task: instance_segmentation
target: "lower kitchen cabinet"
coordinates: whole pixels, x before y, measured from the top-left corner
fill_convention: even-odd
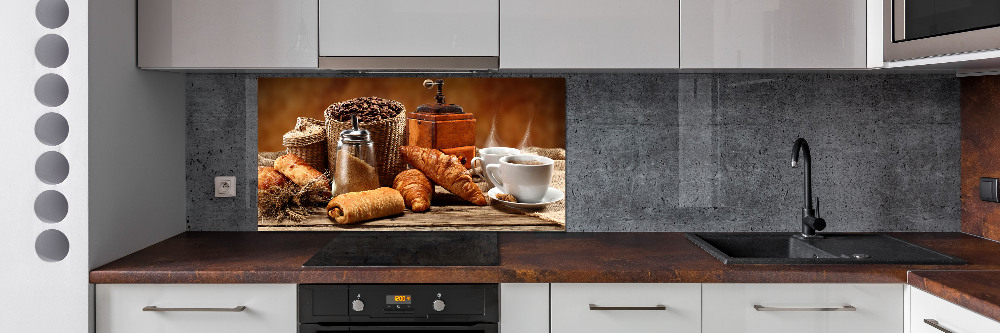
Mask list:
[[[166,332],[183,332],[187,333],[218,332],[265,333],[297,331],[297,316],[296,285],[291,284],[97,284],[96,289],[96,333]]]
[[[939,333],[943,332],[954,333],[1000,332],[1000,323],[942,299],[916,288],[909,288],[910,296],[910,312],[909,319],[910,333]]]
[[[500,295],[500,323],[499,328],[501,333],[549,333],[549,283],[503,283],[499,285]]]
[[[598,284],[557,283],[551,285],[551,333],[619,332],[640,333],[651,332],[696,333],[701,331],[701,284],[656,284],[652,283]]]
[[[746,284],[572,283],[514,283],[500,285],[500,333],[507,333],[669,332],[676,333],[802,333],[869,332],[940,333],[1000,332],[1000,323],[920,290],[900,284]],[[221,332],[262,333],[298,331],[297,290],[293,284],[97,284],[96,289],[95,323],[97,333],[140,332]]]
[[[702,289],[703,332],[708,333],[792,333],[831,333],[842,332],[865,333],[903,332],[903,319],[905,286],[900,284],[703,284]]]

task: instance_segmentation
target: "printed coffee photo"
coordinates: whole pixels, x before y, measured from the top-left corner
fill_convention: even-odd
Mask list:
[[[565,231],[565,78],[258,78],[258,231]]]

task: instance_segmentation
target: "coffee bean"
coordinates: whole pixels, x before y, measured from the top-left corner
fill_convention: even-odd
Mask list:
[[[400,103],[390,100],[372,96],[373,97],[362,97],[356,98],[331,105],[329,108],[334,119],[341,122],[347,122],[351,121],[351,116],[357,115],[359,122],[364,123],[376,122],[382,120],[395,117],[404,109]]]

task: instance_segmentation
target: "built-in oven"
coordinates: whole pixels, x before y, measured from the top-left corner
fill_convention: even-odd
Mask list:
[[[499,297],[497,284],[432,285],[428,284],[372,285],[346,285],[314,284],[298,286],[299,324],[299,333],[344,332],[367,332],[371,333],[420,332],[488,333],[498,333]]]
[[[1000,49],[1000,1],[996,0],[884,0],[884,61],[897,61],[955,54],[989,50]]]

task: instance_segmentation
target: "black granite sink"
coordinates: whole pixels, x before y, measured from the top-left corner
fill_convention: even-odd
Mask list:
[[[826,234],[819,238],[800,238],[792,233],[687,233],[687,238],[725,264],[904,264],[927,265],[956,265],[967,264],[964,260],[943,254],[889,236],[878,234]]]

